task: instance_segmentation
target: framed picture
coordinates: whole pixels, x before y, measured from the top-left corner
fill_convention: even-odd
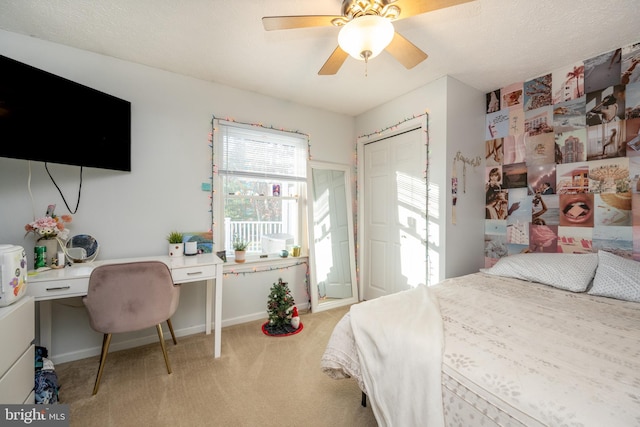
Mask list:
[[[226,251],[222,250],[224,251],[218,251],[217,250],[216,255],[226,263],[227,262],[226,255]]]

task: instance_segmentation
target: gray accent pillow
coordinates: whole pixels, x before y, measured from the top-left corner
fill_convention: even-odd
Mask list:
[[[640,302],[640,262],[624,258],[614,254],[604,251],[598,251],[599,262],[592,287],[587,293],[591,295],[603,296],[627,301]]]
[[[508,256],[500,259],[493,267],[479,270],[482,272],[498,276],[515,278],[532,282],[540,283],[573,292],[585,292],[594,277],[598,263],[598,257],[597,253],[579,254],[551,253],[525,253]]]

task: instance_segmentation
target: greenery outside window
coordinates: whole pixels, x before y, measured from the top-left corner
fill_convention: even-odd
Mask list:
[[[262,254],[277,254],[283,249],[291,250],[292,245],[302,245],[307,240],[303,233],[305,226],[304,201],[306,194],[306,172],[308,153],[308,137],[299,133],[282,131],[217,119],[214,124],[214,162],[218,167],[214,180],[215,233],[218,250],[225,250],[228,258],[233,258],[233,241],[238,239],[249,242],[247,256]]]

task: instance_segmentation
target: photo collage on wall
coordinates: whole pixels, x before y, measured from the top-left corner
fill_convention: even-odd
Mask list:
[[[633,212],[632,205],[640,207],[640,65],[640,41],[523,82],[515,83],[486,94],[485,154],[486,158],[485,185],[486,196],[485,219],[485,267],[490,267],[502,257],[522,252],[585,253],[605,250],[623,257],[640,261],[640,208]]]

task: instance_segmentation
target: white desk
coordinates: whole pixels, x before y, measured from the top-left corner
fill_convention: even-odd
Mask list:
[[[39,306],[40,326],[40,346],[47,347],[49,354],[53,354],[51,338],[51,300],[73,297],[83,296],[87,294],[90,273],[96,266],[113,263],[120,263],[142,261],[161,261],[168,265],[175,283],[180,284],[201,281],[206,281],[206,315],[205,326],[206,334],[211,334],[212,306],[214,317],[214,357],[219,359],[221,351],[221,330],[223,261],[214,254],[201,254],[193,256],[173,257],[164,256],[101,260],[85,263],[80,263],[61,269],[53,269],[38,273],[29,272],[27,283],[27,294],[34,297]]]

